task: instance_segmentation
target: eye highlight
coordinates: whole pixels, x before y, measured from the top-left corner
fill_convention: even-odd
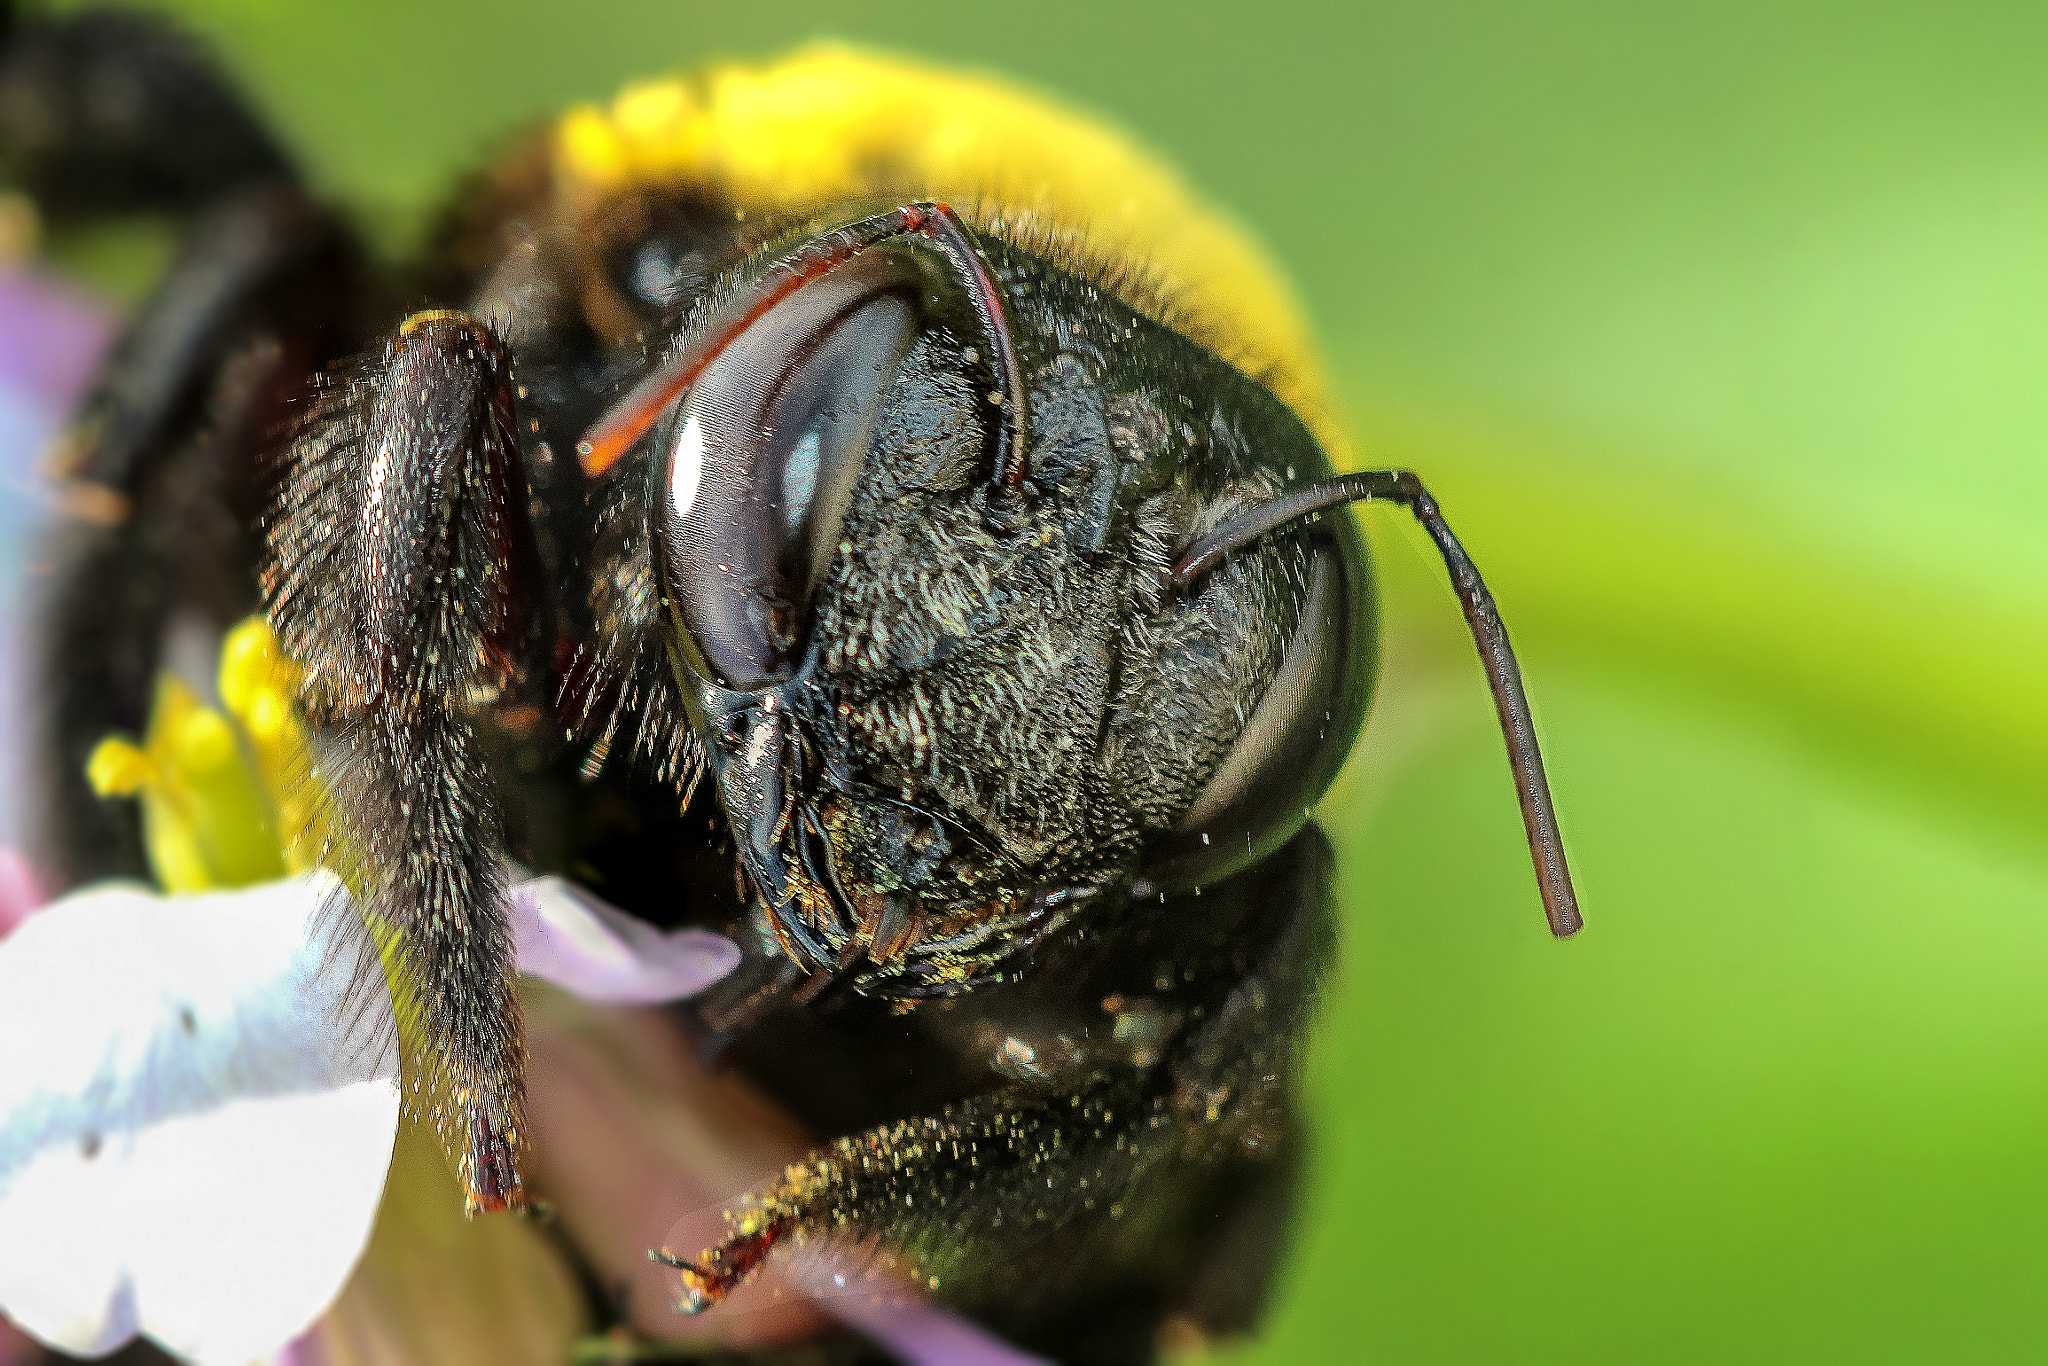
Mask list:
[[[802,651],[809,600],[830,565],[851,493],[873,438],[880,402],[917,330],[917,313],[896,286],[903,273],[885,257],[861,259],[781,301],[723,348],[697,378],[664,426],[654,501],[659,563],[682,649],[702,675],[735,690],[753,690],[788,676]]]

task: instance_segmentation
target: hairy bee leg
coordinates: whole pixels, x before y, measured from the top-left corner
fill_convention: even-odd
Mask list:
[[[1038,1222],[1036,1214],[1067,1162],[1096,1160],[1103,1190],[1131,1185],[1169,1146],[1151,1143],[1117,1145],[1116,1138],[1133,1130],[1164,1130],[1173,1120],[1162,1098],[1148,1097],[1135,1077],[1107,1078],[1068,1095],[1048,1099],[1008,1091],[956,1105],[937,1115],[905,1120],[836,1141],[788,1168],[782,1181],[750,1196],[743,1208],[729,1215],[734,1231],[693,1260],[661,1248],[653,1258],[681,1271],[683,1292],[677,1308],[688,1314],[708,1310],[744,1282],[779,1245],[804,1243],[838,1234],[899,1246],[937,1228],[947,1236],[916,1264],[920,1276],[944,1280],[944,1259],[988,1242],[992,1232],[977,1217],[993,1208],[997,1231],[1006,1223],[1026,1233]]]
[[[251,349],[251,318],[274,314],[310,332],[322,326],[315,318],[337,316],[330,308],[313,314],[301,292],[309,289],[323,306],[338,301],[343,290],[321,282],[356,268],[356,245],[334,218],[289,185],[275,185],[224,199],[189,218],[167,275],[126,328],[81,407],[76,431],[55,472],[69,483],[101,489],[118,499],[133,482],[151,453],[164,447],[173,429],[196,418],[208,384],[239,350]]]
[[[59,18],[15,18],[0,27],[0,172],[29,193],[40,212],[61,225],[135,213],[169,215],[180,225],[180,246],[163,282],[126,329],[86,402],[60,475],[104,495],[102,509],[117,509],[142,464],[189,412],[260,300],[305,294],[309,270],[337,254],[353,260],[355,246],[339,223],[305,198],[293,169],[205,52],[162,18],[124,10],[89,10]],[[314,290],[322,314],[331,315],[339,290]]]
[[[1262,902],[1258,910],[1278,927],[1250,972],[1234,984],[1225,1000],[1171,1048],[1164,1061],[1179,1127],[1200,1160],[1222,1163],[1233,1155],[1256,1160],[1239,1164],[1229,1203],[1217,1212],[1222,1231],[1203,1242],[1200,1265],[1194,1269],[1177,1316],[1196,1322],[1211,1337],[1254,1330],[1285,1252],[1300,1175],[1300,1148],[1289,1140],[1298,1122],[1294,1113],[1295,1074],[1310,1031],[1325,972],[1337,959],[1335,856],[1323,831],[1312,823],[1269,863],[1252,868]]]
[[[204,48],[162,17],[128,9],[87,9],[60,15],[22,14],[11,4],[0,10],[0,174],[32,195],[44,215],[58,221],[137,212],[183,213],[250,185],[290,183],[297,178],[287,158]]]
[[[835,1238],[896,1248],[924,1282],[944,1283],[957,1265],[989,1268],[1029,1265],[1029,1246],[1083,1220],[1137,1216],[1136,1206],[1176,1189],[1176,1179],[1238,1156],[1264,1157],[1284,1135],[1294,1055],[1335,942],[1332,861],[1326,839],[1311,825],[1270,862],[1207,891],[1205,909],[1161,907],[1157,951],[1170,955],[1175,924],[1267,925],[1256,960],[1243,970],[1233,967],[1243,941],[1228,936],[1180,947],[1187,973],[1214,980],[1212,1005],[1186,1024],[1152,1066],[1097,1067],[1089,1076],[1049,1078],[1050,1091],[1008,1089],[970,1100],[937,1115],[905,1120],[835,1142],[812,1153],[730,1215],[732,1234],[692,1260],[665,1248],[649,1255],[682,1273],[681,1311],[703,1312],[747,1279],[777,1246]],[[1256,1305],[1279,1241],[1268,1236],[1257,1254],[1224,1270],[1246,1306]],[[1214,914],[1218,898],[1240,899],[1239,913]],[[1252,1193],[1273,1205],[1270,1189]]]
[[[1311,824],[1269,863],[1255,868],[1260,912],[1272,929],[1256,961],[1221,1001],[1172,1045],[1163,1059],[1177,1113],[1192,1134],[1229,1118],[1233,1127],[1210,1135],[1225,1140],[1266,1109],[1282,1104],[1289,1090],[1296,1051],[1306,1036],[1323,973],[1335,956],[1334,858],[1322,831]],[[1244,896],[1243,873],[1217,890]]]
[[[306,695],[323,730],[320,764],[340,842],[335,858],[374,916],[397,931],[399,982],[422,1030],[421,1065],[444,1143],[456,1154],[472,1211],[520,1207],[524,1054],[504,904],[506,877],[497,804],[472,716],[518,683],[530,642],[529,601],[536,557],[516,436],[509,354],[487,326],[463,314],[437,311],[407,319],[362,376],[330,393],[291,451],[272,526],[263,588],[284,649],[306,667]]]
[[[206,51],[160,17],[120,9],[22,15],[9,5],[0,16],[0,179],[28,194],[42,219],[61,228],[117,215],[168,215],[181,241],[164,279],[117,342],[54,465],[66,496],[45,552],[55,571],[41,612],[40,689],[52,713],[35,728],[52,801],[40,817],[37,857],[60,884],[113,875],[147,876],[134,804],[103,802],[84,782],[84,759],[109,730],[142,730],[172,629],[222,630],[258,605],[248,586],[259,554],[250,529],[263,503],[258,442],[283,423],[303,377],[362,344],[350,329],[363,291],[361,256],[348,229],[302,196],[292,166]]]
[[[189,627],[218,633],[259,607],[252,586],[261,544],[253,529],[265,501],[264,441],[286,421],[307,374],[360,344],[348,326],[363,273],[354,243],[342,225],[287,188],[221,205],[192,222],[184,249],[117,345],[62,447],[54,472],[64,493],[44,551],[54,570],[40,613],[38,670],[51,715],[35,728],[52,801],[41,817],[40,856],[62,883],[113,875],[147,876],[135,809],[98,798],[83,778],[86,756],[110,730],[141,733],[172,631]]]

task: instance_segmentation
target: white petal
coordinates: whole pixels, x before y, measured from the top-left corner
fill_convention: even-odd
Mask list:
[[[140,1330],[176,1353],[207,1362],[238,1363],[269,1355],[306,1328],[338,1293],[367,1239],[388,1165],[399,1112],[392,1003],[360,923],[345,902],[328,909],[333,880],[320,876],[233,892],[165,899],[137,886],[104,886],[71,895],[40,912],[0,945],[0,1307],[21,1327],[65,1352],[102,1354]]]
[[[643,1004],[678,1000],[695,994],[732,971],[741,958],[737,945],[717,934],[699,930],[663,932],[607,903],[585,889],[551,875],[515,884],[509,902],[519,971],[546,979],[588,1000],[626,1004]]]

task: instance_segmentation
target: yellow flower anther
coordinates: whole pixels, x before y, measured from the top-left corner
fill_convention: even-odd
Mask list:
[[[286,700],[273,693],[263,691],[247,699],[245,705],[237,711],[252,739],[259,742],[296,738],[297,715]]]
[[[294,874],[314,867],[326,838],[319,818],[320,793],[309,772],[310,741],[295,697],[303,674],[297,665],[285,655],[266,619],[252,616],[232,629],[224,640],[217,686],[225,708],[240,728],[256,778],[270,806],[273,827],[281,836],[285,863]]]
[[[142,801],[145,845],[157,880],[170,893],[196,892],[268,881],[312,866],[320,843],[299,838],[314,822],[319,797],[306,772],[307,741],[294,701],[299,671],[280,651],[267,623],[258,618],[237,625],[224,639],[218,686],[226,711],[207,707],[187,684],[169,675],[160,676],[147,736],[141,745],[123,736],[109,736],[96,747],[87,764],[87,778],[100,796],[136,796]]]
[[[196,705],[179,719],[169,738],[174,748],[170,762],[186,774],[212,774],[231,769],[240,759],[237,739],[226,718],[218,712]]]
[[[94,792],[101,797],[133,796],[155,777],[155,766],[145,751],[126,738],[110,735],[99,742],[88,759],[86,770],[87,779]]]
[[[248,618],[231,629],[224,638],[217,684],[223,703],[230,713],[240,714],[259,697],[292,696],[300,681],[300,669],[284,655],[268,622],[260,616]]]

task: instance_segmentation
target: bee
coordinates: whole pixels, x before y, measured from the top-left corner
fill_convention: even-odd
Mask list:
[[[0,135],[14,176],[56,221],[139,210],[179,215],[185,244],[86,404],[63,471],[73,495],[52,614],[52,851],[70,880],[141,870],[134,818],[83,787],[83,757],[108,729],[138,729],[164,659],[260,610],[301,672],[333,865],[396,939],[390,967],[418,1015],[413,1061],[474,1213],[527,1206],[521,1020],[503,904],[511,865],[565,874],[656,925],[712,925],[740,941],[742,967],[685,1013],[706,1048],[774,1094],[822,1145],[738,1209],[715,1247],[653,1253],[678,1271],[685,1312],[713,1306],[781,1246],[822,1240],[885,1248],[945,1298],[1023,1344],[1060,1355],[1142,1356],[1167,1313],[1234,1328],[1254,1317],[1287,1208],[1293,1067],[1334,942],[1330,849],[1310,817],[1362,725],[1378,662],[1373,576],[1350,502],[1406,506],[1441,550],[1492,684],[1552,932],[1580,925],[1525,693],[1495,602],[1422,481],[1408,470],[1337,473],[1343,447],[1287,296],[1242,236],[1120,136],[1002,84],[836,47],[645,84],[522,138],[459,190],[417,262],[378,264],[340,213],[316,200],[205,58],[155,20],[91,12],[15,28],[0,77]]]

